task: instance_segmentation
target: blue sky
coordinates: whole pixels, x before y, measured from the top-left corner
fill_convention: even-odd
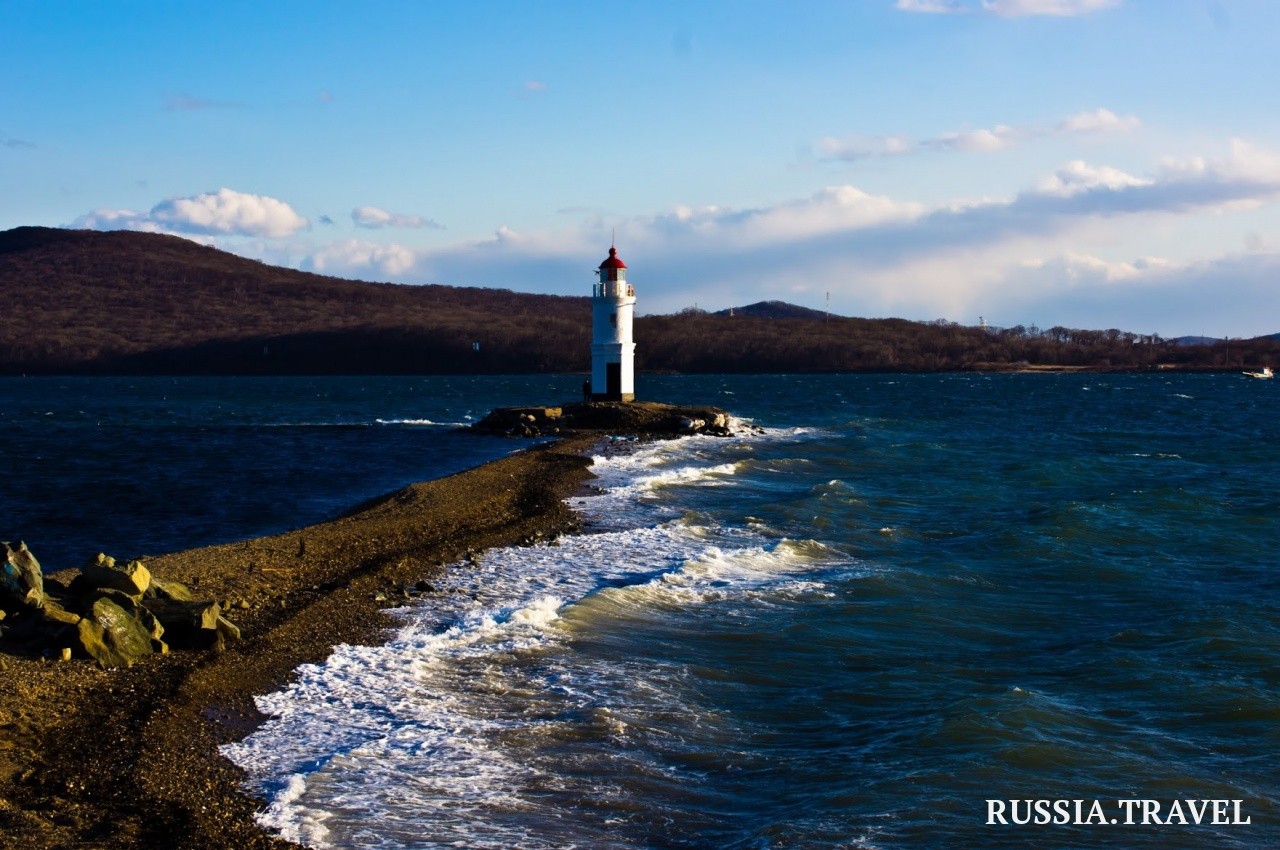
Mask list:
[[[1265,0],[876,0],[611,4],[564,2],[6,2],[0,18],[0,229],[29,224],[172,232],[267,262],[358,279],[503,287],[534,292],[586,295],[613,233],[637,287],[641,313],[782,299],[848,315],[1131,330],[1143,333],[1247,336],[1280,331],[1280,4]]]

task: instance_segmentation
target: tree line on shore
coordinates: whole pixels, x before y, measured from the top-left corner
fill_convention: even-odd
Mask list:
[[[590,304],[586,297],[536,295],[496,289],[363,283],[270,266],[178,238],[155,234],[20,228],[0,233],[0,295],[8,306],[7,320],[0,327],[0,372],[8,374],[422,374],[582,372],[589,366]],[[997,329],[898,319],[860,319],[781,310],[740,311],[735,315],[688,310],[673,314],[636,318],[637,368],[643,371],[726,373],[1010,369],[1021,365],[1110,369],[1236,369],[1280,361],[1280,341],[1269,337],[1189,345],[1119,330],[1018,327]]]

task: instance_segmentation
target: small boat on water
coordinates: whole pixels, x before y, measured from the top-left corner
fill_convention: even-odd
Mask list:
[[[1254,372],[1248,371],[1242,372],[1242,374],[1248,377],[1259,379],[1270,379],[1274,377],[1274,374],[1272,370],[1269,366],[1265,366],[1259,371]]]

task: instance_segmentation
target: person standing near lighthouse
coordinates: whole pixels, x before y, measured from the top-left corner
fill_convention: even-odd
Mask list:
[[[593,288],[592,306],[593,312],[592,363],[590,385],[590,398],[594,401],[634,401],[634,344],[632,334],[635,297],[634,288],[626,282],[626,265],[617,255],[616,247],[610,246],[608,257],[598,267],[598,281]]]

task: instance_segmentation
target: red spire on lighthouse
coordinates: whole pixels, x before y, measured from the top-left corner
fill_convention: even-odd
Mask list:
[[[616,246],[609,249],[609,256],[600,264],[599,268],[603,270],[606,269],[623,269],[627,268],[626,264],[617,256]]]

